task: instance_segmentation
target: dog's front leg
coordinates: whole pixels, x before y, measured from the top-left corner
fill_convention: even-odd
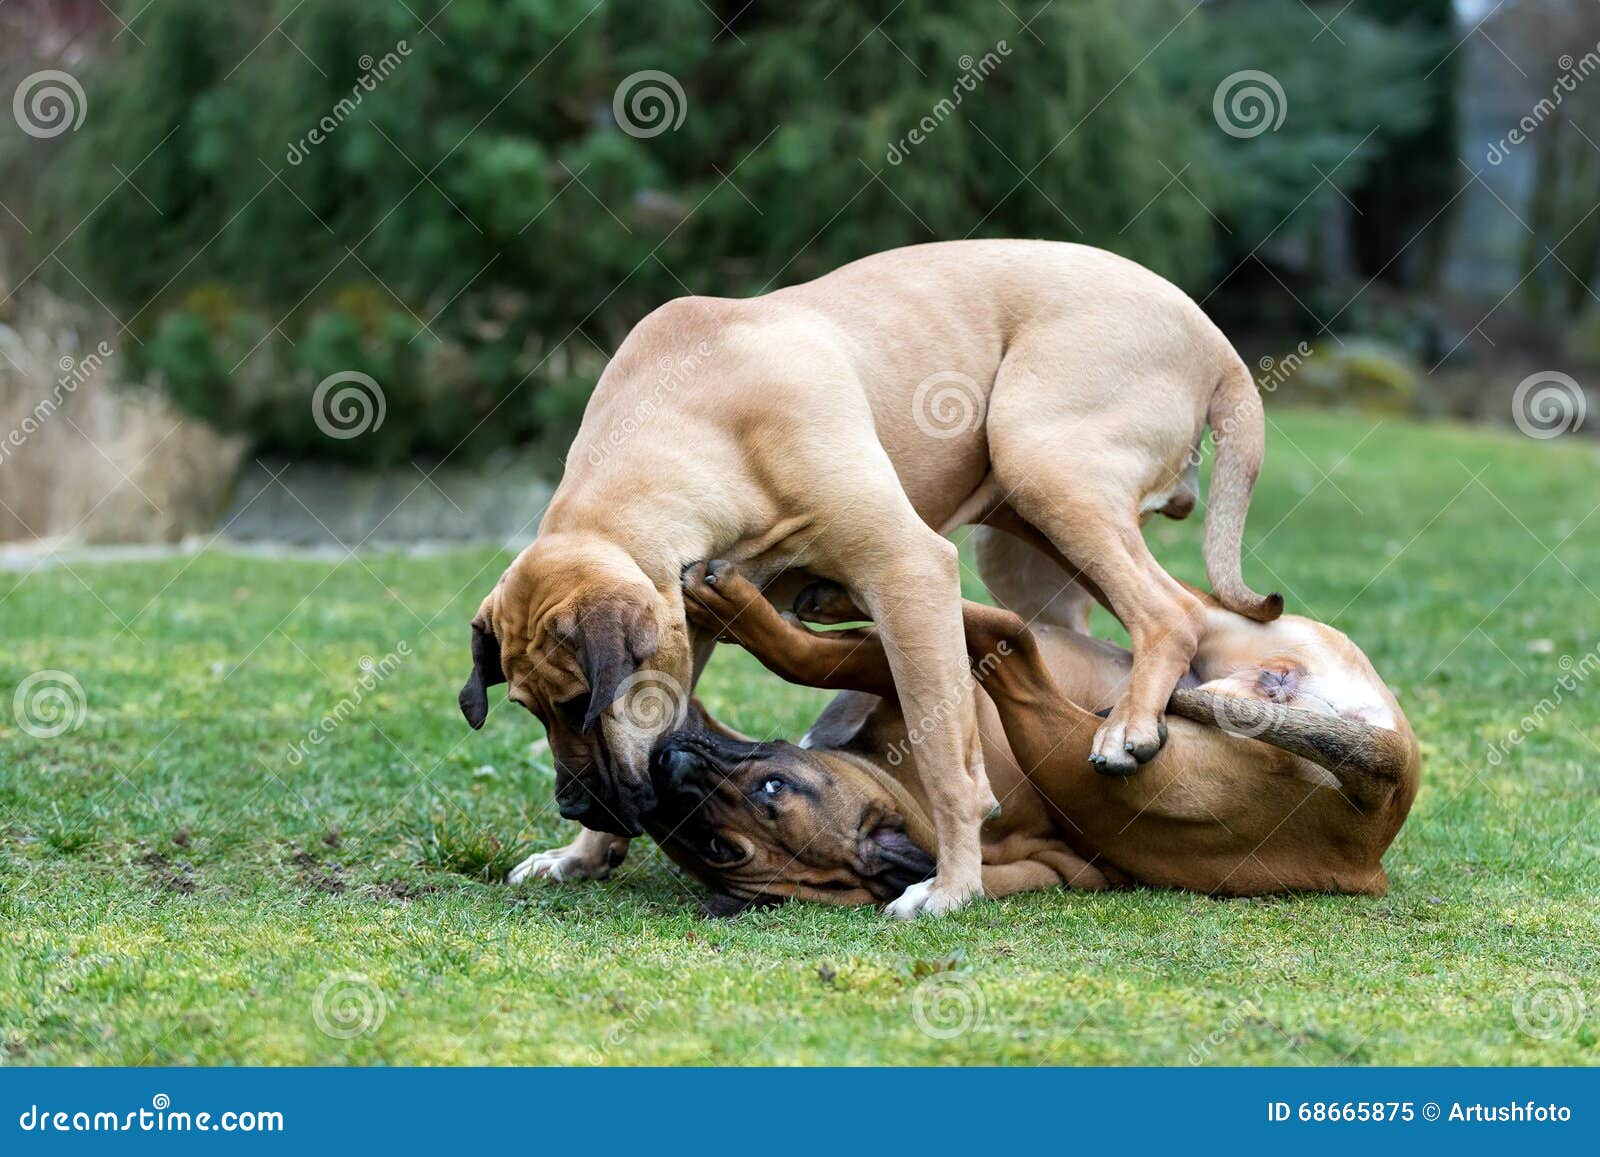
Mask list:
[[[515,886],[530,878],[546,878],[557,880],[603,879],[625,859],[630,842],[628,838],[582,828],[577,836],[568,846],[534,854],[521,862],[507,875],[507,882]]]
[[[958,557],[954,546],[936,535],[917,535],[924,545],[908,545],[876,574],[858,576],[852,586],[878,626],[906,720],[911,751],[936,826],[938,871],[933,879],[911,887],[887,908],[892,915],[902,918],[953,911],[982,894],[980,826],[997,807],[984,772],[963,626]]]

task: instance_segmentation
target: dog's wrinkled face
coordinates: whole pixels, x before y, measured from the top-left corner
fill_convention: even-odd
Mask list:
[[[643,816],[656,804],[649,773],[649,752],[661,734],[681,724],[686,711],[693,659],[680,608],[671,607],[641,576],[618,575],[554,544],[542,550],[528,549],[510,567],[472,621],[472,673],[460,694],[461,708],[471,726],[481,727],[487,712],[487,688],[506,682],[510,699],[532,712],[545,725],[556,772],[556,795],[561,815],[592,829],[627,836],[641,835]]]
[[[885,903],[934,873],[935,859],[910,839],[894,795],[872,775],[843,756],[814,753],[785,742],[751,743],[708,731],[684,730],[668,735],[653,752],[650,765],[658,803],[646,827],[674,861],[712,888],[716,898],[707,909],[717,915],[791,898],[835,904]]]

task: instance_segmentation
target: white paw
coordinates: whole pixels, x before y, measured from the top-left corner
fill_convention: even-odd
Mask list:
[[[886,906],[886,913],[898,919],[910,919],[919,914],[927,903],[933,884],[931,879],[910,886],[902,895]]]
[[[535,853],[514,867],[507,876],[507,884],[518,885],[531,878],[546,878],[557,881],[605,878],[611,872],[611,865],[603,860],[597,864],[583,857],[575,855],[570,847]]]
[[[898,919],[908,920],[921,916],[940,916],[964,906],[977,894],[969,889],[956,890],[942,885],[936,877],[911,886],[898,898],[887,906],[886,913]]]

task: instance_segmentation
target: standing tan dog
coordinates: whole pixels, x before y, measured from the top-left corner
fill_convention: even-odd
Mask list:
[[[693,683],[712,645],[687,629],[679,583],[684,566],[707,557],[731,558],[776,598],[796,573],[835,579],[878,625],[907,717],[921,721],[913,754],[937,835],[938,873],[890,906],[896,916],[954,909],[982,891],[979,826],[996,803],[984,772],[963,640],[957,553],[943,532],[971,522],[1006,527],[1049,553],[1109,605],[1130,631],[1135,658],[1125,691],[1095,735],[1092,757],[1105,768],[1127,774],[1161,747],[1163,706],[1194,655],[1205,607],[1159,567],[1141,540],[1140,519],[1157,510],[1182,517],[1193,505],[1198,443],[1208,422],[1218,443],[1205,543],[1208,576],[1223,605],[1257,620],[1276,618],[1282,599],[1255,595],[1240,578],[1241,531],[1264,445],[1261,405],[1248,371],[1222,334],[1183,292],[1134,262],[1084,246],[1034,241],[965,241],[904,248],[861,260],[813,282],[747,300],[687,298],[667,303],[634,328],[601,377],[536,540],[512,563],[473,620],[473,670],[460,702],[473,727],[484,721],[488,687],[500,682],[548,727],[561,813],[588,828],[570,847],[531,858],[511,875],[597,876],[619,861],[654,802],[647,758],[657,738],[683,720]]]
[[[989,897],[1056,886],[1093,890],[1133,882],[1234,896],[1296,891],[1382,894],[1388,886],[1381,858],[1407,815],[1419,783],[1419,746],[1394,697],[1348,637],[1328,626],[1290,615],[1269,624],[1252,623],[1205,598],[1205,626],[1191,677],[1171,698],[1172,737],[1146,769],[1132,780],[1096,775],[1085,758],[1100,720],[1086,708],[1115,700],[1129,674],[1128,652],[1057,625],[1030,628],[1012,612],[967,602],[964,617],[989,771],[1005,807],[983,830],[983,886]],[[796,683],[849,690],[835,699],[799,746],[782,742],[751,743],[701,714],[698,727],[673,733],[660,742],[651,762],[660,801],[646,827],[675,861],[713,888],[714,915],[788,897],[832,903],[883,903],[931,871],[934,840],[919,782],[904,759],[907,730],[881,643],[872,632],[815,633],[777,613],[732,567],[719,563],[694,567],[685,578],[692,622],[750,650],[768,668]]]

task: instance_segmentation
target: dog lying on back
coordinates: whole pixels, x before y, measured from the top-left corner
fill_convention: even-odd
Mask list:
[[[1131,779],[1099,774],[1089,757],[1101,707],[1114,702],[1131,666],[1127,651],[1072,630],[1046,625],[1033,632],[1012,611],[965,602],[966,645],[976,680],[986,763],[1004,810],[983,828],[983,888],[988,897],[1058,886],[1087,889],[1142,884],[1233,896],[1299,891],[1383,894],[1388,882],[1380,859],[1406,818],[1419,781],[1419,745],[1395,698],[1351,640],[1331,627],[1293,615],[1265,624],[1249,621],[1198,593],[1207,618],[1193,670],[1169,703],[1170,735],[1161,753]],[[790,682],[842,690],[800,744],[748,741],[698,711],[698,726],[671,734],[654,751],[651,767],[659,804],[646,826],[671,857],[714,891],[708,911],[721,915],[788,897],[840,904],[884,903],[933,871],[936,840],[907,751],[910,739],[880,642],[873,631],[815,632],[777,611],[728,563],[692,568],[683,587],[696,626],[742,646]]]

